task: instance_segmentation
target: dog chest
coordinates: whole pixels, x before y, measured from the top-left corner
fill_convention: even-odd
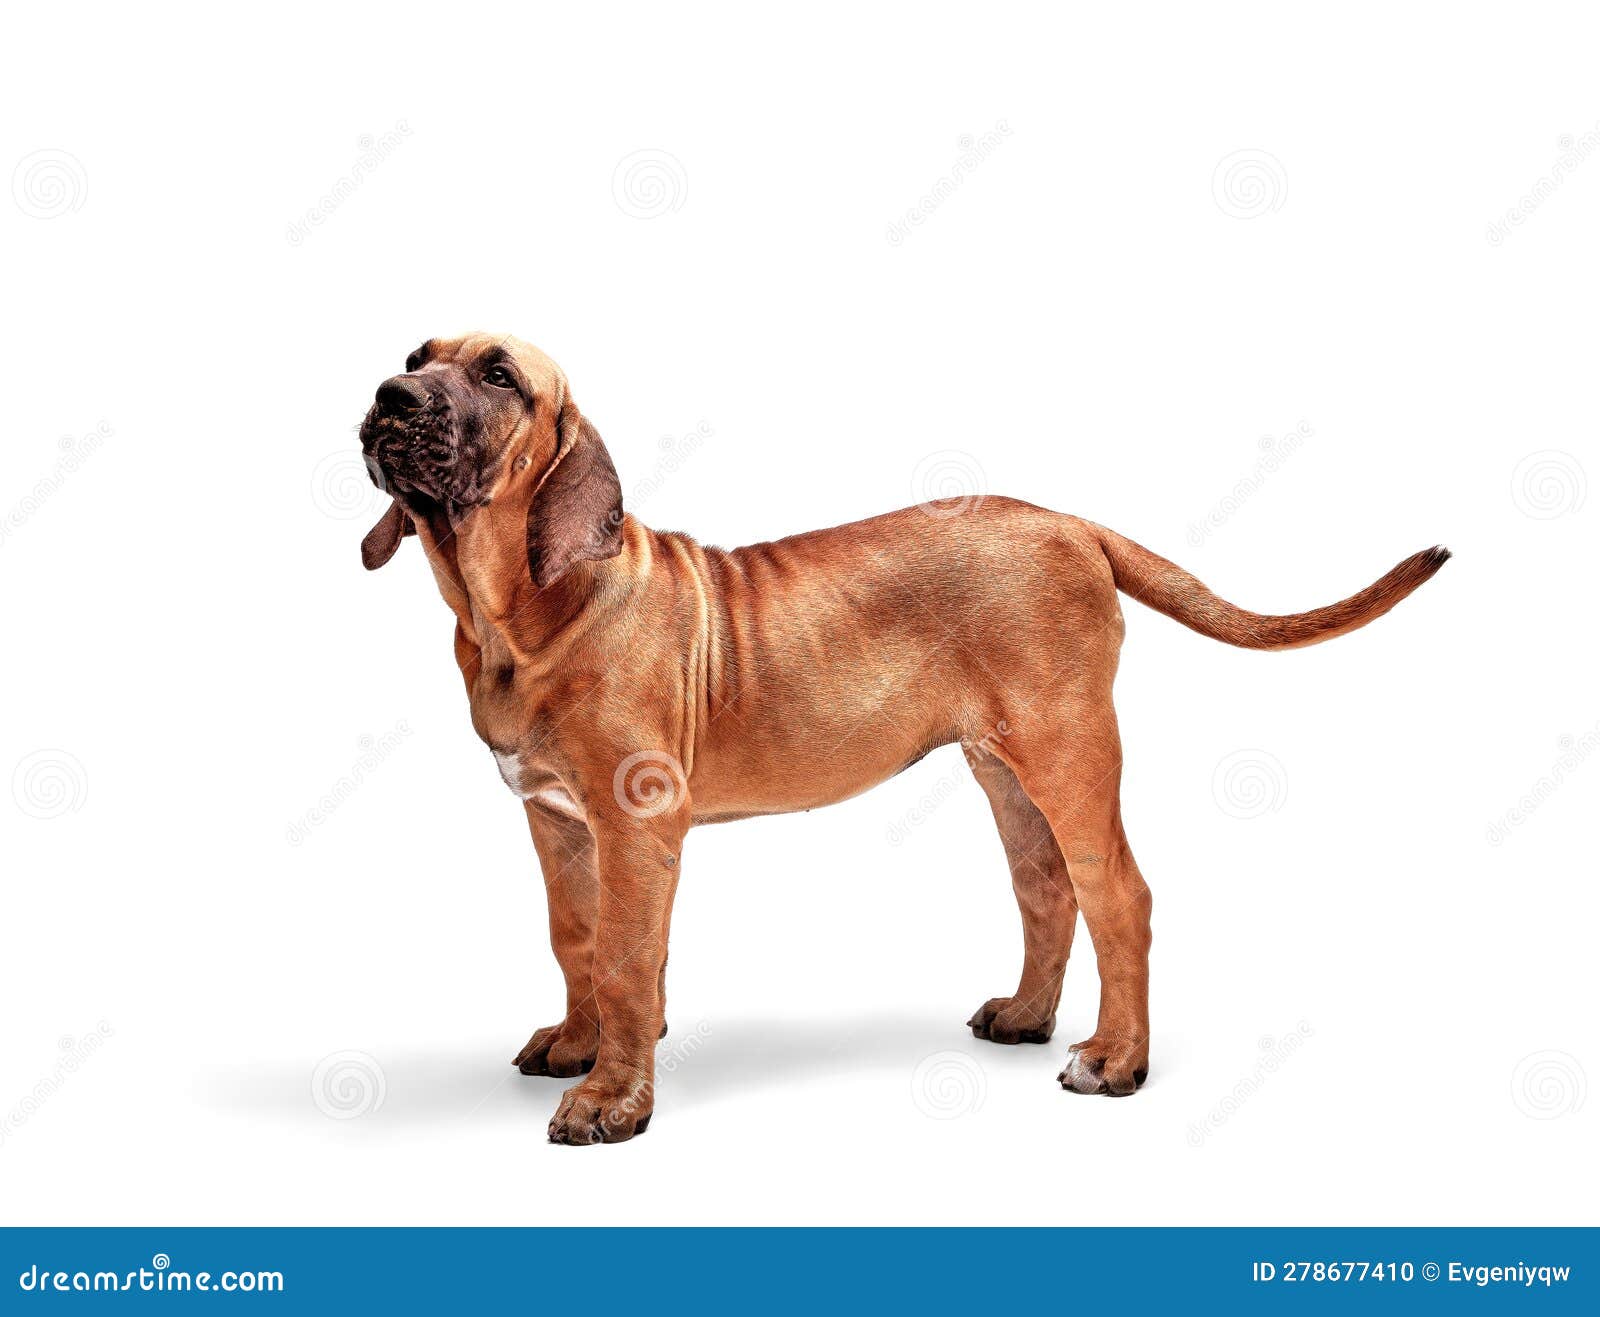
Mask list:
[[[507,787],[521,800],[533,802],[553,812],[578,821],[586,821],[586,816],[581,806],[558,778],[546,770],[527,764],[519,752],[492,751],[501,776]]]

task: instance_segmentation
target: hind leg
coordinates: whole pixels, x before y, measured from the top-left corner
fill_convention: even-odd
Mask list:
[[[1071,1092],[1128,1095],[1145,1081],[1149,1064],[1148,967],[1151,938],[1151,896],[1129,848],[1120,816],[1121,748],[1107,680],[1105,689],[1089,697],[1080,690],[1045,727],[1034,727],[1030,738],[1021,727],[1005,746],[1023,786],[1042,811],[1065,860],[1071,884],[1093,942],[1101,986],[1098,1022],[1094,1036],[1072,1046],[1059,1082]]]
[[[1027,796],[1014,773],[999,760],[983,752],[970,758],[974,773],[988,797],[1006,854],[1023,923],[1024,958],[1020,981],[1014,996],[990,999],[967,1021],[975,1036],[1003,1044],[1048,1042],[1054,1030],[1056,1010],[1079,911],[1065,862],[1047,819]]]

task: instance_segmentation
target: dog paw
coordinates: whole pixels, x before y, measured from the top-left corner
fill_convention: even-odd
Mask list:
[[[559,1025],[537,1030],[512,1061],[523,1075],[538,1076],[571,1077],[587,1073],[593,1068],[598,1048],[598,1038],[588,1026],[569,1029],[566,1021]]]
[[[586,1081],[566,1091],[548,1128],[548,1138],[553,1143],[579,1146],[622,1142],[647,1131],[653,1112],[653,1086],[647,1081],[627,1089],[615,1089]]]
[[[1058,1077],[1063,1089],[1082,1094],[1130,1095],[1144,1083],[1148,1073],[1148,1056],[1143,1047],[1103,1043],[1096,1037],[1074,1045],[1070,1048],[1066,1067]]]
[[[975,1037],[1006,1045],[1021,1043],[1044,1043],[1049,1041],[1055,1026],[1054,1015],[1040,1021],[1036,1012],[1029,1012],[1012,997],[990,999],[967,1022]]]

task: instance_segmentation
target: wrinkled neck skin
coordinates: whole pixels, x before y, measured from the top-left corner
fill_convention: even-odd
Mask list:
[[[413,518],[442,597],[457,618],[456,657],[475,705],[481,688],[491,683],[503,690],[554,670],[572,638],[594,609],[598,573],[613,563],[579,562],[557,582],[540,591],[532,582],[525,545],[529,497],[497,499],[466,514],[452,526],[439,512]]]

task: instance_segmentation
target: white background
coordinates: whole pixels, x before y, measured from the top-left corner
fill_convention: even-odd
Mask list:
[[[1595,796],[1600,780],[1595,608],[1600,158],[1591,7],[1346,6],[1322,23],[1267,5],[1154,10],[806,7],[786,22],[753,5],[682,11],[390,4],[226,10],[35,6],[10,14],[0,134],[5,370],[2,791],[0,1193],[7,1222],[375,1222],[1592,1223],[1597,1109]],[[1053,1043],[1005,1050],[969,1037],[966,1016],[1017,981],[1020,927],[988,807],[953,748],[842,807],[694,833],[673,928],[666,1071],[649,1135],[617,1148],[551,1148],[544,1133],[563,1081],[518,1077],[507,1061],[563,1001],[526,824],[469,725],[446,612],[414,541],[369,577],[356,546],[380,507],[356,460],[355,427],[375,387],[421,339],[479,327],[523,335],[563,363],[644,521],[729,545],[842,522],[919,500],[932,464],[961,482],[1098,519],[1176,559],[1244,607],[1287,612],[1334,601],[1435,541],[1457,554],[1438,578],[1371,629],[1308,652],[1229,651],[1131,603],[1120,682],[1127,827],[1155,897],[1152,1079],[1132,1100],[1083,1099],[1055,1084],[1067,1044],[1093,1032],[1097,980],[1081,933]]]

